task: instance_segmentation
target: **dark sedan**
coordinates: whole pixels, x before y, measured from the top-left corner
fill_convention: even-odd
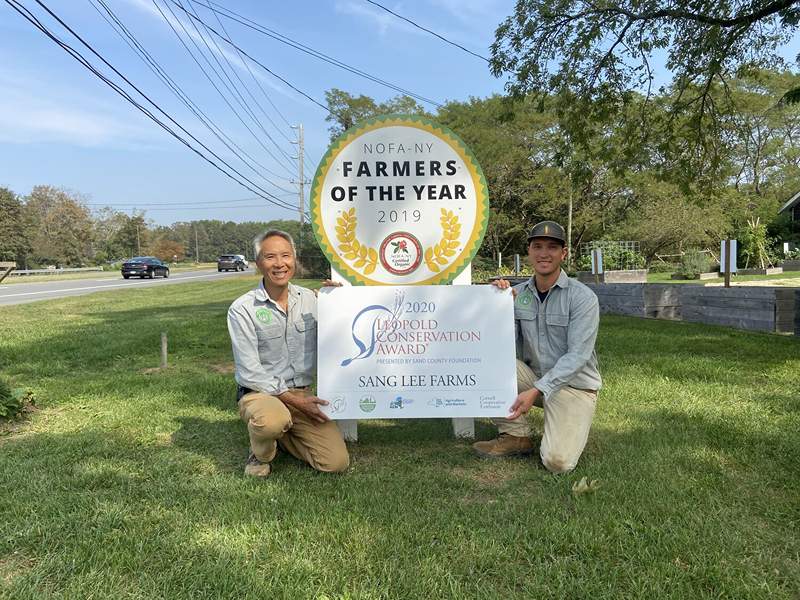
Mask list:
[[[165,263],[154,257],[135,257],[123,263],[121,270],[123,278],[127,279],[133,276],[143,278],[147,277],[151,279],[156,276],[162,276],[165,278],[169,277],[169,268]]]

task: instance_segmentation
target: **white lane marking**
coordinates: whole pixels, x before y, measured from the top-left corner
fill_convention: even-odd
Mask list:
[[[98,289],[106,289],[118,287],[133,287],[131,283],[122,283],[120,284],[102,286],[95,286],[76,288],[54,290],[50,290],[4,295],[0,294],[0,298],[6,298],[31,295],[46,294],[54,294],[75,291],[80,291]],[[177,277],[173,278],[173,281],[191,279],[205,277],[217,277],[227,275],[227,273],[215,273],[213,274],[200,275],[184,277]],[[152,281],[150,286],[159,282]]]

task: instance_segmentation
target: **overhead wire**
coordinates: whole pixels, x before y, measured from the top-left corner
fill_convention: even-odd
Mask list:
[[[209,39],[216,49],[216,52],[209,46],[205,36],[198,28],[194,21],[191,21],[191,25],[197,34],[227,80],[230,84],[229,90],[233,90],[237,98],[238,103],[250,117],[253,122],[270,141],[282,156],[291,163],[289,156],[275,141],[267,130],[256,116],[254,112],[245,99],[234,81],[232,80],[224,66],[219,60],[218,55],[220,55],[234,76],[239,82],[250,97],[255,101],[249,89],[242,81],[235,69],[212,35],[208,35]],[[269,152],[273,159],[291,174],[293,172],[282,161]],[[178,0],[177,4],[182,10],[188,14],[181,0]],[[205,28],[205,23],[197,18],[201,25]]]
[[[350,65],[266,27],[210,0],[210,4],[205,4],[199,0],[191,0],[195,3],[205,6],[210,10],[284,44],[294,48],[325,62],[362,77],[405,95],[440,108],[442,104],[434,100],[398,86]],[[175,4],[175,0],[171,0]]]
[[[236,177],[209,158],[134,98],[123,88],[100,71],[77,50],[54,34],[26,7],[17,0],[4,0],[7,4],[73,58],[107,85],[177,140],[205,161],[231,179],[270,203],[292,211],[297,209],[261,187],[233,167],[184,128],[101,55],[76,32],[40,0],[34,1],[118,76],[159,112],[195,142],[242,179]]]
[[[173,25],[171,20],[162,10],[156,0],[152,0],[153,4],[181,44],[193,60],[198,67],[239,121],[247,130],[256,142],[271,156],[277,161],[274,156],[260,138],[245,121],[239,112],[230,102],[225,94],[216,83],[206,70],[186,43],[181,35]],[[186,36],[205,62],[216,75],[219,80],[232,96],[235,102],[237,100],[235,95],[230,89],[198,45],[194,38],[188,31],[184,25],[182,20],[178,19],[168,4],[165,1],[165,6]],[[266,170],[269,174],[277,178],[287,180],[284,175],[280,175],[271,170]]]
[[[449,44],[473,56],[483,60],[489,64],[490,59],[476,53],[457,43],[452,41],[441,35],[425,27],[420,25],[414,21],[395,12],[383,5],[373,0],[365,0],[369,3],[383,10],[421,30],[432,35]]]
[[[97,0],[106,12],[108,17],[97,7],[94,0],[87,0],[90,4],[145,64],[224,146],[245,164],[250,170],[276,189],[289,193],[293,192],[276,184],[259,171],[254,165],[266,170],[266,168],[222,130],[184,91],[138,40],[115,13],[111,9],[104,0]],[[113,21],[109,20],[109,16]]]
[[[253,81],[259,89],[264,97],[273,109],[281,118],[289,129],[292,127],[286,118],[278,108],[264,89],[260,82],[251,69],[249,63],[240,52],[236,49],[237,54],[241,62],[245,67]],[[291,143],[292,141],[284,130],[275,123],[269,115],[257,101],[257,105],[261,109],[264,115],[276,130],[283,136],[286,141]],[[229,38],[231,37],[217,13],[212,11],[216,21],[220,26],[222,30]]]

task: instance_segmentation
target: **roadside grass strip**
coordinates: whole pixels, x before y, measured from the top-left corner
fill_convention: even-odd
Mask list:
[[[553,477],[529,458],[494,462],[475,458],[467,441],[453,440],[449,420],[361,421],[349,471],[339,476],[322,475],[282,454],[270,479],[255,482],[241,474],[247,451],[246,427],[238,418],[225,317],[229,303],[252,286],[252,280],[238,278],[153,289],[135,289],[0,308],[0,376],[34,391],[38,410],[22,423],[0,425],[0,597],[17,600],[52,598],[331,598],[798,598],[800,583],[800,339],[677,322],[604,316],[597,349],[605,382],[587,449],[574,473]],[[160,331],[169,334],[169,367],[158,370]],[[592,493],[575,494],[572,487],[584,477],[599,484]],[[487,420],[475,423],[480,440],[495,435]],[[534,431],[542,432],[542,414],[534,415]]]

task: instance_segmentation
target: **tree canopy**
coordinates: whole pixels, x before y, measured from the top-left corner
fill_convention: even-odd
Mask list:
[[[704,144],[712,120],[721,112],[715,86],[726,90],[730,79],[743,69],[757,65],[762,68],[784,68],[785,62],[778,54],[779,47],[791,39],[800,22],[800,0],[696,0],[692,2],[678,2],[674,0],[517,0],[514,13],[498,27],[492,48],[491,69],[496,76],[508,75],[508,90],[517,95],[555,96],[562,100],[560,108],[581,124],[620,110],[636,92],[648,99],[657,91],[669,91],[670,112],[677,114],[688,112]],[[657,60],[662,58],[674,77],[668,90],[653,90]],[[781,91],[787,100],[800,97],[800,86],[794,85]]]

